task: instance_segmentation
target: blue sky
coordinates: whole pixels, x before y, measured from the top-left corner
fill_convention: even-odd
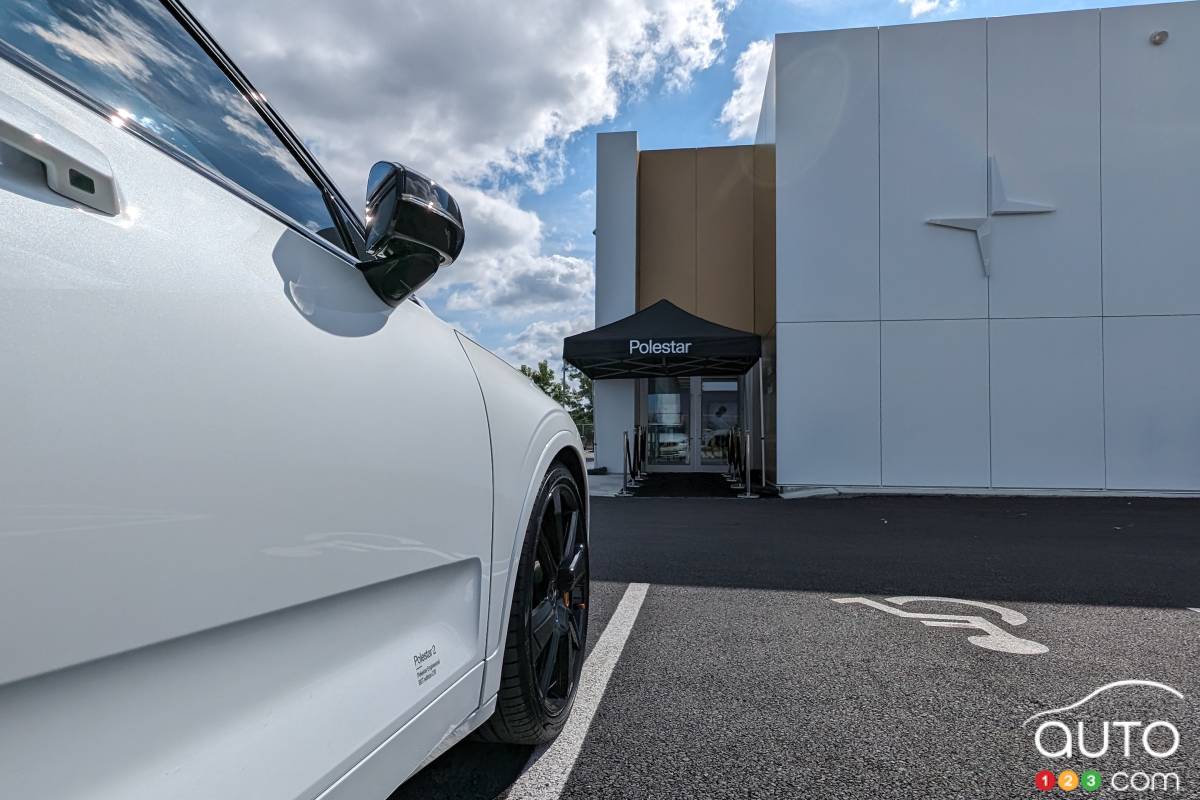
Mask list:
[[[442,316],[515,364],[558,359],[563,335],[590,328],[593,303],[594,141],[600,131],[637,130],[642,149],[735,144],[721,109],[743,81],[744,111],[756,112],[762,89],[752,70],[737,74],[738,59],[754,44],[784,32],[911,23],[1096,7],[1085,0],[521,0],[515,3],[492,0],[345,0],[334,8],[320,0],[247,0],[234,6],[220,0],[192,0],[193,9],[314,150],[350,199],[356,202],[371,162],[384,159],[404,162],[450,185],[463,207],[468,237],[462,257],[421,292],[424,299]],[[361,102],[346,86],[370,87],[370,102]],[[763,64],[769,48],[760,44],[747,60]],[[372,19],[375,36],[363,39],[360,20]]]
[[[735,7],[725,19],[726,42],[722,57],[713,66],[697,73],[690,87],[668,91],[659,80],[639,97],[626,99],[616,119],[586,128],[571,138],[566,147],[567,172],[562,182],[541,194],[530,192],[522,197],[522,206],[536,212],[547,226],[546,248],[592,259],[594,255],[592,232],[594,225],[595,135],[599,132],[637,130],[641,149],[711,146],[745,142],[746,138],[730,140],[728,128],[719,121],[722,108],[735,88],[734,67],[737,57],[751,42],[785,32],[882,25],[1080,9],[1098,5],[1074,0],[961,0],[954,9],[942,7],[914,17],[910,6],[893,0],[821,0],[794,2],[787,0],[749,0]],[[517,325],[482,314],[462,316],[475,324],[473,332],[487,344],[503,351],[506,338],[517,333]],[[450,318],[457,316],[435,297],[432,304]],[[1116,2],[1102,5],[1141,4]]]

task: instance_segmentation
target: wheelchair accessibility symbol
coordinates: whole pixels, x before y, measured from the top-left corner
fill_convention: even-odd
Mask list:
[[[979,608],[996,613],[1002,622],[1013,627],[1023,625],[1028,621],[1025,615],[1011,609],[979,601],[940,597],[918,596],[887,597],[885,603],[861,597],[831,598],[835,602],[841,604],[860,604],[898,617],[917,620],[925,626],[972,629],[978,632],[968,637],[968,641],[981,648],[999,652],[1026,655],[1044,654],[1050,649],[1038,642],[1018,637],[982,616],[910,612],[897,607],[912,603],[945,603]]]

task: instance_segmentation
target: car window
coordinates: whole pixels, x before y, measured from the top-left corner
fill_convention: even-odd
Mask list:
[[[114,124],[137,126],[203,164],[313,232],[343,247],[321,190],[248,101],[180,23],[158,0],[0,0],[0,40],[116,113]]]

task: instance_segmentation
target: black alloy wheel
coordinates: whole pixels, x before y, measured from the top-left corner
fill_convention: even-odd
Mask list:
[[[583,515],[578,491],[572,483],[560,482],[552,487],[542,510],[536,555],[533,565],[532,598],[529,627],[538,695],[549,715],[559,715],[573,698],[582,666],[586,637],[588,590],[588,555],[585,541],[580,537]]]
[[[544,480],[527,527],[510,616],[496,713],[478,733],[481,739],[519,744],[539,744],[553,740],[568,719],[580,678],[586,643],[590,583],[586,516],[580,489],[569,469],[555,463]]]

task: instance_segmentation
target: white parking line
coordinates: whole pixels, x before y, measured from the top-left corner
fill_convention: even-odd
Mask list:
[[[557,739],[548,746],[535,751],[526,770],[510,788],[508,796],[511,800],[558,800],[580,751],[597,708],[639,613],[648,589],[648,583],[631,583],[627,588],[616,610],[584,665],[573,709],[567,723]]]
[[[1188,610],[1197,611],[1195,612],[1200,612],[1200,608],[1189,608]]]

